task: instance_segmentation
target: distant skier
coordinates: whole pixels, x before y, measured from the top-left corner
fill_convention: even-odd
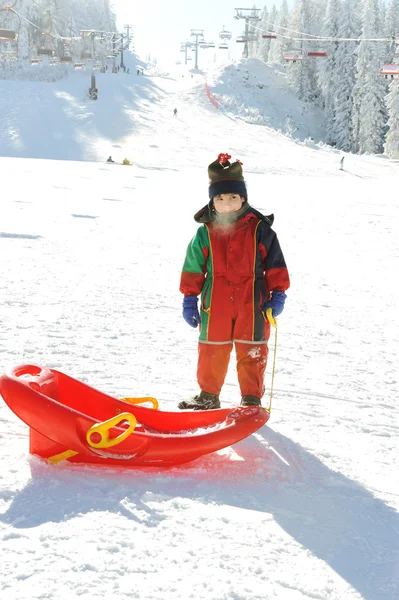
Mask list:
[[[345,157],[343,156],[340,161],[340,170],[344,170],[344,163]]]
[[[276,234],[272,229],[273,215],[264,216],[248,204],[246,186],[240,160],[230,164],[230,154],[221,154],[208,168],[210,202],[193,217],[200,225],[188,248],[181,276],[180,290],[183,294],[183,319],[194,328],[200,326],[197,378],[200,389],[199,395],[178,405],[179,409],[207,410],[220,408],[219,396],[227,372],[231,351],[234,343],[236,352],[238,378],[242,397],[241,406],[261,406],[261,399],[264,393],[264,377],[268,354],[267,343],[274,320],[282,313],[290,281],[285,261]],[[202,298],[199,312],[197,298],[201,293]]]
[[[174,116],[177,117],[178,112],[176,107],[173,112]]]
[[[112,156],[109,156],[107,160],[107,163],[114,163],[114,159],[113,161]]]

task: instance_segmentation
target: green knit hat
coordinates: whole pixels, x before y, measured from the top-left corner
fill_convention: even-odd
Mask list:
[[[246,198],[247,200],[247,192],[242,169],[242,164],[238,159],[235,163],[230,163],[231,155],[220,153],[217,160],[210,164],[208,168],[209,182],[209,196],[211,200],[216,196],[222,194],[237,194]]]

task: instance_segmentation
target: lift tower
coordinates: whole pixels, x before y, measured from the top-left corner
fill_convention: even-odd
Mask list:
[[[191,37],[195,38],[194,47],[195,45],[195,69],[198,69],[198,54],[199,42],[204,40],[204,30],[196,29],[191,29]]]
[[[244,58],[248,58],[248,41],[256,41],[257,36],[250,36],[249,31],[249,27],[250,21],[257,22],[261,20],[259,14],[261,9],[253,8],[235,8],[236,14],[234,17],[236,19],[245,19],[245,29],[244,38],[245,44],[243,54]]]

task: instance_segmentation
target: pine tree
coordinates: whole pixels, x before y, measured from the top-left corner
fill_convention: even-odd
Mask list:
[[[335,144],[336,138],[335,128],[337,107],[337,97],[339,89],[341,85],[340,76],[341,76],[340,67],[337,59],[337,55],[339,47],[339,42],[328,42],[324,44],[327,54],[327,58],[320,64],[319,77],[319,81],[323,100],[326,119],[326,126],[328,137],[328,142]],[[339,16],[342,10],[341,0],[328,0],[326,13],[323,30],[323,36],[337,38],[339,34]]]
[[[383,32],[387,38],[394,38],[399,39],[399,0],[392,0],[388,3],[385,16],[385,20]],[[393,61],[396,51],[396,44],[392,39],[392,42],[388,43],[386,49],[386,53],[384,59],[388,64]]]
[[[289,43],[288,36],[288,31],[287,31],[289,19],[289,14],[287,0],[283,0],[282,5],[276,19],[276,32],[277,38],[272,42],[269,54],[269,59],[272,64],[279,64],[283,62],[283,58],[288,50]]]
[[[259,30],[259,25],[260,21],[256,20],[256,18],[259,14],[258,10],[257,10],[255,5],[254,5],[250,15],[255,19],[251,19],[249,23],[248,32],[249,39],[248,46],[248,57],[253,58],[257,57],[258,53],[259,39],[261,39],[261,33]]]
[[[258,32],[260,36],[258,47],[258,52],[257,56],[261,61],[267,62],[269,47],[270,40],[264,39],[261,37],[265,32],[270,31],[269,16],[269,11],[265,5],[260,15],[261,20],[259,23],[259,27],[260,31]]]
[[[339,85],[336,91],[336,107],[334,119],[334,138],[337,147],[347,152],[351,151],[354,147],[353,125],[354,113],[353,93],[356,81],[356,63],[357,59],[355,42],[340,42],[337,49],[336,58],[339,77]],[[358,39],[360,35],[360,24],[359,5],[358,0],[343,0],[341,10],[338,34],[339,38],[349,38]]]
[[[357,81],[354,92],[355,111],[353,119],[355,149],[361,153],[381,153],[383,145],[383,137],[386,120],[386,112],[384,99],[385,95],[385,83],[380,75],[381,47],[378,42],[367,41],[377,37],[378,32],[377,11],[377,0],[363,0],[362,23],[362,40],[359,46],[357,64]]]
[[[307,101],[314,101],[318,96],[318,92],[316,82],[315,63],[308,60],[302,60],[288,66],[288,81],[300,99]],[[291,19],[289,29],[301,32],[302,37],[306,37],[302,34],[310,34],[312,25],[311,12],[311,0],[297,0],[295,8]],[[310,42],[306,39],[295,43],[300,45],[299,49],[305,58],[310,48]]]
[[[269,26],[269,30],[270,30],[274,31],[277,18],[278,15],[277,10],[275,4],[273,4],[273,6],[270,12],[269,20],[270,22]],[[272,54],[271,54],[273,50],[274,40],[270,39],[269,38],[268,43],[267,62],[270,63],[272,62]]]
[[[388,132],[384,148],[387,155],[393,159],[399,159],[399,78],[393,80],[390,85],[389,92],[387,96],[387,106],[389,115],[388,126]]]

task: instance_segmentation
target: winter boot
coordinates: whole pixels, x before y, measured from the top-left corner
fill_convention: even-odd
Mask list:
[[[247,407],[250,406],[261,406],[261,400],[255,396],[249,395],[245,395],[244,397],[243,395],[241,402],[241,406]]]
[[[200,394],[191,399],[187,401],[183,401],[178,404],[178,408],[182,410],[188,409],[193,410],[204,410],[219,409],[220,407],[219,395],[216,395],[201,391]]]

